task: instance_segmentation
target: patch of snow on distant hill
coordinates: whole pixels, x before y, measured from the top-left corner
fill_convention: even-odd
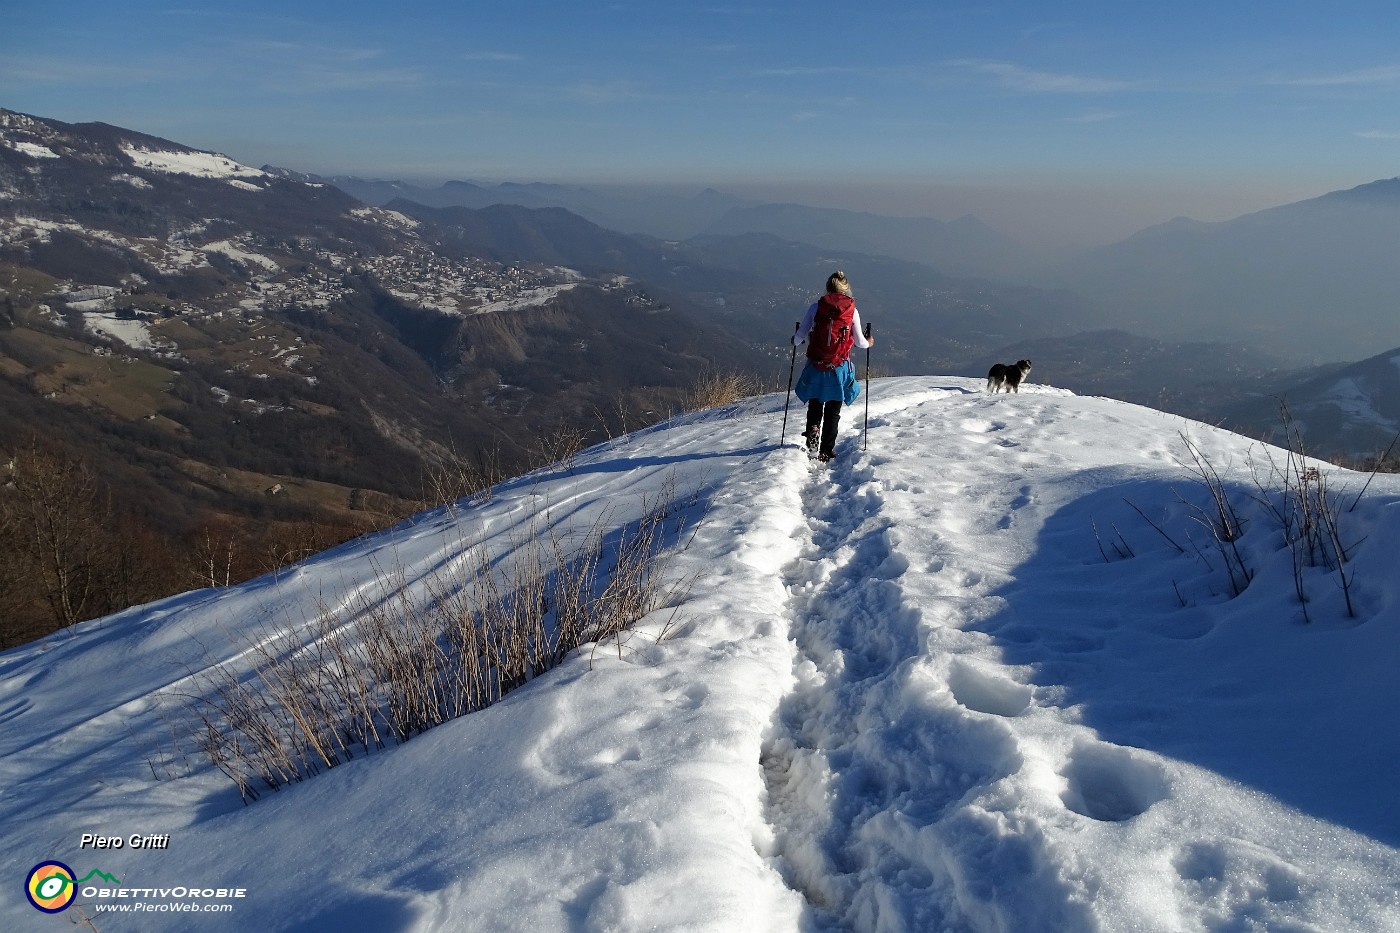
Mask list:
[[[51,242],[54,232],[63,232],[99,240],[120,247],[128,247],[129,243],[127,239],[112,232],[88,228],[76,223],[46,220],[25,216],[16,216],[12,219],[0,218],[0,244],[30,240],[42,243]]]
[[[517,310],[544,304],[558,296],[562,292],[573,289],[576,284],[565,284],[548,286],[526,290],[520,295],[510,298],[486,302],[470,310],[475,315],[500,311]]]
[[[266,172],[240,164],[220,154],[197,151],[162,151],[122,145],[122,150],[137,167],[170,174],[180,174],[206,178],[239,178],[270,177]]]
[[[1342,412],[1351,420],[1373,423],[1392,431],[1398,427],[1395,421],[1380,414],[1371,395],[1355,377],[1348,377],[1338,381],[1320,401],[1333,405]]]
[[[280,265],[270,258],[249,251],[232,240],[222,240],[200,246],[200,250],[206,253],[219,253],[247,266],[255,265],[271,272],[281,271]]]
[[[354,216],[374,221],[393,228],[408,231],[417,229],[420,225],[418,221],[399,212],[380,208],[368,207],[351,209],[350,213]]]
[[[404,289],[391,288],[387,290],[395,296],[411,304],[424,308],[435,310],[445,314],[461,314],[461,309],[455,300],[448,297],[430,295]]]
[[[153,186],[147,181],[139,177],[128,174],[117,174],[112,177],[111,181],[125,183],[139,189],[151,189]]]
[[[64,301],[70,308],[84,313],[110,311],[114,309],[115,297],[120,293],[120,289],[109,286],[97,286],[76,286],[63,291]]]
[[[21,153],[37,159],[56,159],[60,157],[56,152],[43,145],[26,141],[4,139],[5,143]]]
[[[155,349],[158,345],[151,335],[147,322],[140,320],[124,320],[110,314],[88,313],[83,315],[86,329],[92,332],[118,341],[134,349],[149,350]]]

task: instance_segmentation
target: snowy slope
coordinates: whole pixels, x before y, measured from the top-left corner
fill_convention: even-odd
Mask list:
[[[57,858],[82,876],[99,869],[122,882],[85,884],[77,902],[99,930],[929,930],[994,931],[1400,930],[1400,811],[1393,788],[1400,757],[1400,681],[1392,672],[1400,641],[1400,480],[1379,476],[1341,526],[1351,549],[1356,618],[1347,617],[1335,573],[1306,568],[1308,623],[1294,593],[1292,559],[1258,503],[1266,449],[1237,436],[1132,405],[1029,385],[1018,395],[988,396],[971,379],[902,377],[873,383],[868,452],[859,450],[863,400],[848,412],[839,462],[814,470],[796,447],[777,448],[781,395],[679,420],[586,452],[565,468],[511,482],[489,502],[428,513],[393,531],[325,553],[277,579],[190,594],[88,624],[0,656],[0,877],[3,929],[55,929],[59,922],[26,904],[20,883],[35,863]],[[672,637],[657,641],[660,613],[626,643],[572,659],[492,707],[243,806],[232,785],[194,755],[171,754],[172,699],[195,688],[190,674],[382,589],[387,578],[414,582],[451,573],[474,544],[505,554],[525,536],[633,520],[668,487],[701,522],[674,571],[697,575]],[[1239,597],[1188,502],[1206,501],[1180,434],[1185,431],[1245,504],[1242,553],[1254,579]],[[233,904],[228,914],[99,913],[112,905],[170,907],[176,888],[243,888],[243,896],[183,900]],[[166,850],[80,848],[82,835],[170,834]],[[1338,470],[1325,474],[1347,506],[1367,477]]]

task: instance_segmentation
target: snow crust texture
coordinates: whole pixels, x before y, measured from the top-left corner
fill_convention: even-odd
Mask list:
[[[977,380],[926,377],[874,381],[867,450],[860,450],[861,405],[848,410],[835,464],[812,466],[797,446],[777,447],[782,395],[687,417],[588,451],[568,464],[503,485],[489,503],[459,503],[240,588],[192,593],[109,617],[0,656],[0,817],[7,829],[0,874],[16,881],[44,858],[111,873],[130,889],[190,884],[247,889],[230,912],[197,917],[205,930],[1170,931],[1400,931],[1400,811],[1393,790],[1400,749],[1400,608],[1392,558],[1400,546],[1400,481],[1378,476],[1346,520],[1357,614],[1349,618],[1329,570],[1307,568],[1308,623],[1295,595],[1292,560],[1261,503],[1273,451],[1237,436],[1131,405],[1029,384],[1017,395],[987,396]],[[232,786],[169,738],[194,672],[233,659],[270,632],[313,631],[316,616],[380,598],[394,579],[414,598],[478,547],[507,560],[522,537],[632,521],[666,492],[695,524],[673,571],[693,581],[678,615],[659,612],[621,644],[604,645],[529,683],[495,706],[242,807]],[[1183,433],[1206,455],[1246,511],[1243,553],[1254,578],[1237,597],[1203,534]],[[189,930],[188,915],[99,913],[103,896],[78,899],[99,930]],[[168,851],[80,849],[81,833],[170,833]],[[0,920],[7,929],[41,928],[16,883],[0,887]],[[1368,477],[1329,469],[1332,489],[1358,491]]]

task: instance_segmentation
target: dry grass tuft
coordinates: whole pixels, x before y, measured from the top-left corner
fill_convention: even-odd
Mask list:
[[[416,592],[403,578],[382,580],[391,597],[338,613],[322,609],[310,638],[296,628],[264,633],[237,664],[216,666],[196,677],[194,740],[206,757],[235,783],[245,801],[391,744],[399,743],[446,721],[489,706],[514,689],[558,665],[583,645],[615,640],[621,653],[624,632],[658,608],[674,607],[661,633],[668,631],[690,583],[672,581],[668,569],[677,550],[663,546],[679,536],[681,520],[670,488],[638,523],[610,533],[601,519],[574,545],[566,531],[516,541],[508,559],[494,560],[484,551],[469,552]]]
[[[690,389],[684,404],[687,411],[701,411],[729,405],[764,391],[762,383],[756,376],[732,370],[726,371],[707,369]]]

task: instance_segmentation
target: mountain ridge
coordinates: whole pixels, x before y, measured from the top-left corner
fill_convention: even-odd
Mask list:
[[[1389,248],[1400,236],[1400,181],[1390,179],[1252,213],[1226,221],[1203,223],[1179,219],[1151,228],[1058,267],[1052,280],[1100,303],[1122,309],[1124,327],[1159,337],[1179,340],[1191,334],[1252,344],[1267,352],[1286,355],[1304,364],[1370,357],[1380,347],[1400,345],[1400,324],[1392,310],[1400,301],[1400,277]]]
[[[593,280],[554,265],[490,259],[463,249],[440,252],[433,232],[403,214],[367,206],[332,186],[243,166],[223,156],[95,123],[91,140],[74,126],[0,110],[0,399],[0,428],[9,462],[30,437],[45,437],[91,468],[135,523],[185,553],[170,562],[148,550],[174,576],[186,575],[190,538],[312,525],[349,537],[420,501],[438,470],[481,479],[680,408],[705,368],[723,363],[752,373],[767,359],[713,323],[687,315],[608,274]],[[0,560],[0,641],[19,637],[49,611],[34,590],[35,568]]]
[[[555,467],[500,484],[492,501],[458,501],[244,586],[194,592],[100,620],[0,656],[0,765],[10,777],[11,810],[0,870],[16,878],[45,858],[81,866],[80,832],[140,812],[179,846],[178,854],[109,850],[100,866],[134,889],[202,884],[247,890],[234,912],[200,919],[210,930],[354,928],[562,931],[580,928],[795,931],[819,927],[1055,931],[1228,927],[1390,929],[1400,922],[1400,814],[1392,807],[1400,686],[1393,674],[1400,592],[1392,572],[1400,478],[1379,476],[1343,520],[1357,614],[1349,618],[1334,570],[1294,563],[1257,464],[1284,452],[1135,405],[1029,384],[1016,395],[989,395],[975,379],[933,376],[873,380],[868,449],[848,422],[834,467],[813,468],[799,445],[776,446],[783,394],[754,397],[602,443]],[[589,647],[526,680],[501,702],[378,750],[343,746],[337,763],[249,804],[188,737],[206,728],[186,704],[257,660],[268,682],[279,669],[256,645],[308,667],[349,659],[373,627],[349,622],[369,606],[393,638],[405,624],[485,566],[503,572],[535,543],[568,552],[592,528],[615,542],[664,504],[675,600],[617,640]],[[1232,596],[1225,555],[1199,533],[1217,491],[1242,510],[1236,549],[1253,577]],[[189,927],[177,912],[103,913],[102,930],[160,933]],[[1368,477],[1322,464],[1318,469],[1345,507]],[[18,883],[0,887],[0,911],[30,917]],[[1216,470],[1218,491],[1191,474],[1189,449]],[[305,838],[337,840],[309,852]]]

